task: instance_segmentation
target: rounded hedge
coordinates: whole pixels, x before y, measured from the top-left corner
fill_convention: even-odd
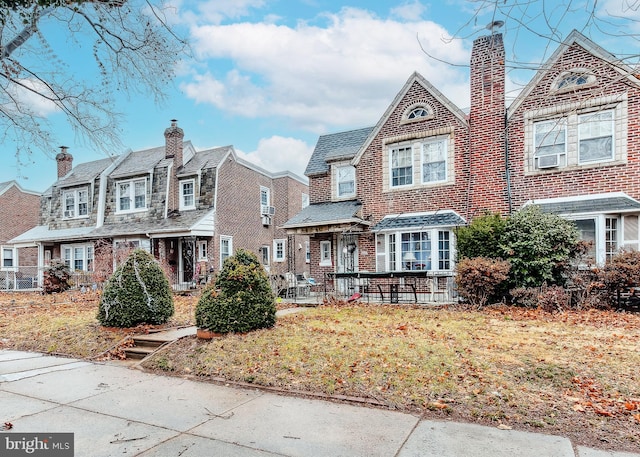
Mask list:
[[[276,317],[275,297],[271,288],[265,271],[255,255],[247,251],[238,250],[236,254],[226,260],[220,273],[216,279],[215,284],[204,289],[196,307],[195,319],[197,327],[219,333],[240,332],[247,332],[255,329],[272,327],[275,323]]]
[[[137,249],[132,252],[124,263],[120,265],[106,283],[101,298],[97,317],[101,325],[115,327],[131,327],[141,323],[156,324],[162,324],[167,322],[174,312],[173,295],[168,281],[160,266],[151,254],[141,249]]]

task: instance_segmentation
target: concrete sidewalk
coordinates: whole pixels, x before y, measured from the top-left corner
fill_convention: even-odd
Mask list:
[[[570,440],[562,437],[493,428],[470,424],[423,420],[411,414],[323,401],[276,395],[257,390],[239,389],[174,377],[164,377],[113,364],[91,362],[32,353],[0,350],[0,423],[12,423],[11,432],[74,432],[75,456],[159,456],[323,456],[518,457],[640,457],[640,454],[616,453],[573,446]]]

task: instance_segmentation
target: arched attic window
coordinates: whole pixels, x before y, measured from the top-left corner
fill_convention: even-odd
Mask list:
[[[596,82],[596,78],[594,74],[585,69],[573,69],[573,70],[562,72],[555,81],[552,87],[552,92],[563,92],[574,91],[594,85]]]
[[[431,119],[434,117],[434,111],[432,107],[424,101],[420,101],[409,106],[405,111],[402,118],[402,122],[413,122]]]

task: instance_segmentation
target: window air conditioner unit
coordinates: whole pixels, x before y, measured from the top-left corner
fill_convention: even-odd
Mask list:
[[[66,210],[64,212],[64,217],[66,218],[70,218],[74,216],[73,211],[67,210]]]
[[[262,218],[262,225],[267,226],[271,225],[271,217],[267,215],[263,215]]]
[[[548,155],[537,157],[537,169],[557,168],[560,164],[560,154],[551,154],[553,155]]]
[[[275,212],[275,207],[273,206],[265,205],[261,205],[261,213],[262,215],[273,216]]]

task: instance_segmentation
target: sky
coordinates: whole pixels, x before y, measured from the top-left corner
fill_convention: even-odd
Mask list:
[[[239,156],[271,172],[290,171],[302,177],[319,135],[375,125],[412,73],[419,72],[462,110],[469,108],[468,65],[473,39],[489,33],[486,25],[496,20],[504,21],[502,32],[507,54],[507,97],[514,97],[533,75],[533,71],[554,52],[558,44],[574,27],[629,64],[635,64],[640,46],[634,37],[640,24],[639,0],[536,0],[514,3],[510,0],[391,0],[387,1],[335,0],[166,0],[172,7],[171,22],[176,31],[190,40],[193,58],[177,61],[177,78],[167,86],[168,98],[160,105],[143,95],[115,100],[121,116],[121,140],[127,149],[137,150],[164,145],[163,132],[174,118],[197,150],[232,144]],[[16,161],[14,145],[4,143],[0,165],[0,182],[15,180],[25,189],[43,193],[56,180],[55,149],[35,152]],[[87,146],[65,126],[64,118],[53,110],[47,114],[56,127],[57,142],[68,146],[76,164],[104,158],[107,154]],[[64,46],[53,50],[60,59],[73,59],[74,50]],[[52,29],[51,43],[63,42],[64,28]],[[593,15],[604,20],[597,28],[588,24]],[[500,3],[502,10],[497,12],[494,3]],[[75,69],[82,76],[82,66]]]

